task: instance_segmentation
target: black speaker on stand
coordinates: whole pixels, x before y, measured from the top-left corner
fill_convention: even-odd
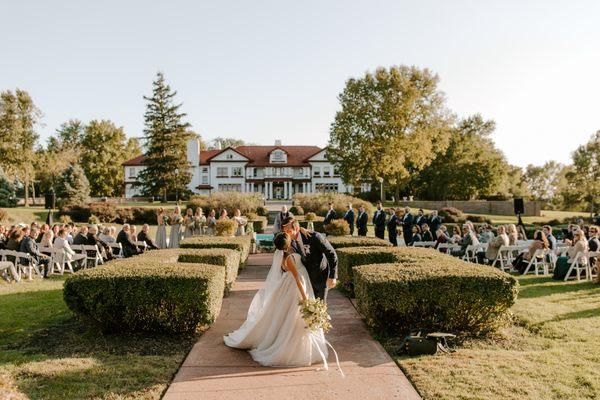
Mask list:
[[[523,198],[515,198],[514,201],[514,212],[518,217],[518,225],[523,226],[524,226],[524,224],[521,218],[521,214],[525,214],[524,202]]]
[[[45,194],[45,203],[44,208],[48,210],[48,214],[46,220],[46,224],[50,225],[50,227],[53,223],[53,211],[56,207],[56,196],[53,189],[49,189],[51,190]]]

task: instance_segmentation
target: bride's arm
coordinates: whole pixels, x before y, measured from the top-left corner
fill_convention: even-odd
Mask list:
[[[308,300],[304,289],[300,280],[300,278],[293,259],[290,255],[285,260],[284,262],[284,266],[286,270],[292,274],[296,282],[298,288],[302,297],[303,302],[304,301]]]

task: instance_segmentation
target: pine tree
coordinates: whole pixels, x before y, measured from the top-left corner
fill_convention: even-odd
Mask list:
[[[61,198],[67,201],[68,204],[74,204],[79,205],[87,203],[89,201],[90,189],[90,185],[81,166],[76,164],[68,167],[62,175],[58,187],[57,195]]]
[[[186,114],[179,111],[181,105],[173,102],[177,92],[171,89],[165,81],[164,75],[160,71],[153,83],[153,93],[151,97],[143,96],[147,102],[145,116],[144,140],[145,144],[145,170],[138,175],[139,183],[145,195],[162,195],[164,202],[167,198],[167,194],[176,190],[185,191],[191,179],[190,166],[187,160],[186,147],[190,134],[188,130],[190,124],[182,121]]]
[[[15,188],[12,182],[8,179],[4,173],[3,169],[0,166],[0,207],[13,207],[16,205],[15,192]]]

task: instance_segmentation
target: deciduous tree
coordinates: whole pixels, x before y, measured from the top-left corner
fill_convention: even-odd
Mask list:
[[[573,163],[570,170],[565,176],[568,182],[569,202],[574,203],[578,201],[586,204],[591,214],[595,211],[597,206],[600,201],[600,131],[597,131],[586,144],[580,146],[573,152],[572,157]]]

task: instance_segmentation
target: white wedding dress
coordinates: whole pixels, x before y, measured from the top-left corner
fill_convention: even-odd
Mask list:
[[[290,367],[299,366],[308,366],[321,360],[327,369],[327,348],[328,344],[324,337],[323,331],[311,332],[307,329],[299,308],[299,302],[301,298],[296,282],[292,273],[284,271],[282,267],[284,253],[279,250],[275,253],[272,266],[264,285],[255,295],[249,309],[246,320],[240,328],[224,337],[225,344],[230,347],[242,349],[248,349],[250,354],[255,361],[264,366]],[[315,298],[308,274],[298,254],[292,254],[302,285],[309,299]]]

